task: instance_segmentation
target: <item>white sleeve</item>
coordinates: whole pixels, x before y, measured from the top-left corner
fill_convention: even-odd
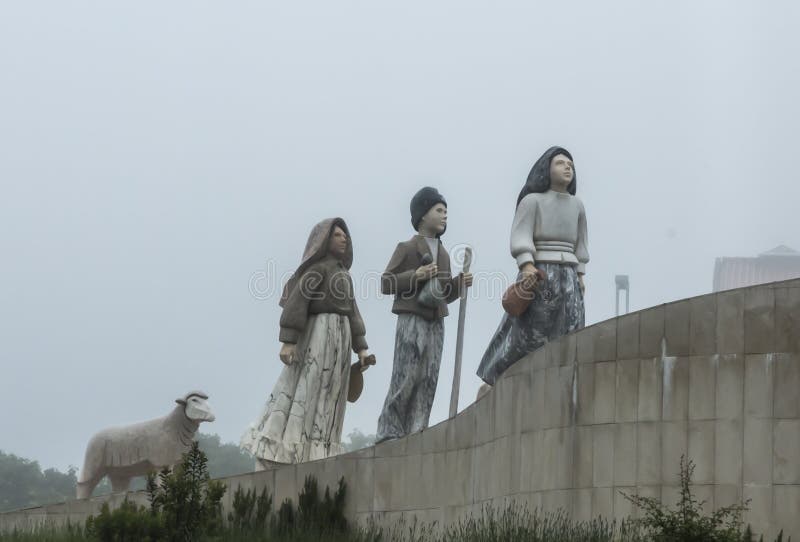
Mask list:
[[[511,254],[516,260],[518,268],[527,263],[535,263],[534,259],[535,247],[533,238],[536,215],[538,209],[537,202],[535,197],[526,196],[518,205],[515,214],[511,230],[510,241],[510,246]]]
[[[575,250],[575,255],[578,260],[577,272],[581,274],[585,274],[585,266],[589,261],[587,223],[585,210],[581,201],[578,222],[578,235]]]

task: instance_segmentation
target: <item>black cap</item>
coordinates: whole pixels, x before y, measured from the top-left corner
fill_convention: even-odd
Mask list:
[[[418,230],[419,224],[426,213],[437,204],[441,203],[447,206],[446,201],[436,188],[430,187],[424,187],[415,194],[410,203],[411,223],[415,230]]]

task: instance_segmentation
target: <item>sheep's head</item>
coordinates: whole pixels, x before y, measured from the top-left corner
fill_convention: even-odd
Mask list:
[[[193,421],[202,422],[213,422],[215,418],[207,401],[208,397],[205,393],[198,391],[194,391],[189,393],[182,398],[176,399],[177,403],[183,406],[186,417]]]

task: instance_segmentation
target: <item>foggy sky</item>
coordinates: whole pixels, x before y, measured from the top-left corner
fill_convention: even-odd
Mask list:
[[[382,271],[397,242],[411,237],[408,201],[420,186],[435,185],[448,199],[450,220],[444,246],[473,245],[475,273],[514,275],[507,239],[517,195],[533,162],[552,144],[564,145],[574,155],[580,196],[588,213],[590,262],[587,268],[587,325],[614,316],[614,274],[630,274],[632,310],[711,291],[714,259],[719,256],[754,256],[783,243],[800,250],[799,187],[794,165],[800,121],[797,23],[800,4],[788,1],[383,2],[39,1],[1,2],[0,8],[0,450],[39,460],[46,467],[82,466],[85,442],[100,428],[164,415],[185,392],[196,387],[207,391],[218,421],[200,428],[234,442],[258,416],[280,371],[277,296],[253,296],[251,278],[286,274],[296,266],[311,227],[324,217],[343,216],[351,229],[355,251],[354,280]],[[378,366],[368,371],[362,400],[348,406],[344,429],[373,433],[390,379],[395,323],[390,301],[373,289],[358,300]],[[474,370],[503,313],[499,298],[477,288],[468,304],[461,409],[473,401],[479,382]],[[445,351],[431,423],[446,418],[452,377],[458,307],[454,303],[446,325]]]

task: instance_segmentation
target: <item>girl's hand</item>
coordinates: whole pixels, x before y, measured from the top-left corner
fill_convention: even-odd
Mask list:
[[[283,343],[280,351],[279,356],[282,362],[288,366],[292,364],[297,358],[296,353],[296,344],[287,343]]]

